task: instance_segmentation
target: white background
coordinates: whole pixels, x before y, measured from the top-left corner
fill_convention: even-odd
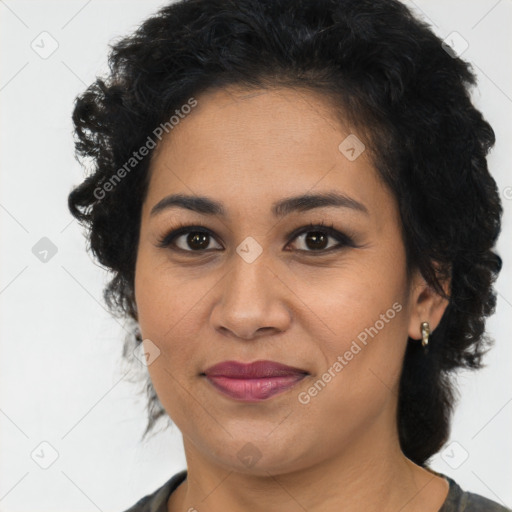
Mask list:
[[[121,365],[122,325],[105,311],[101,294],[108,275],[89,256],[79,227],[67,210],[67,193],[83,179],[83,171],[74,158],[71,116],[75,96],[106,70],[107,45],[118,37],[129,33],[165,2],[149,1],[28,1],[0,0],[0,108],[1,178],[0,199],[1,253],[0,276],[0,512],[45,512],[122,511],[186,466],[181,437],[175,425],[143,444],[139,441],[146,423],[145,396],[138,394],[140,387],[125,380]],[[503,233],[498,248],[505,265],[497,284],[499,299],[496,315],[488,322],[488,332],[496,338],[496,345],[486,359],[487,367],[478,373],[459,375],[461,399],[454,418],[450,447],[432,463],[433,469],[453,477],[462,487],[512,507],[512,342],[512,278],[510,260],[511,251],[512,179],[508,146],[512,137],[512,67],[510,62],[512,7],[511,0],[470,1],[416,0],[413,6],[443,38],[455,30],[470,44],[463,57],[472,62],[480,80],[474,99],[496,131],[498,141],[489,159],[490,167],[501,191],[505,210]],[[44,60],[31,47],[32,40],[38,42],[46,30],[60,45],[53,54]],[[46,264],[35,257],[31,248],[43,237],[49,237],[58,251]],[[38,446],[46,440],[60,455],[48,469],[43,469],[29,456],[35,448],[42,462],[51,455],[51,449]]]

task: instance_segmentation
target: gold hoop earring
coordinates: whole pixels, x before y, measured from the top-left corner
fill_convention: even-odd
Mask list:
[[[422,345],[425,348],[428,344],[430,332],[429,322],[422,322],[421,325]]]

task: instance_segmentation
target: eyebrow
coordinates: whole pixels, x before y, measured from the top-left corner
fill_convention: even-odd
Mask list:
[[[271,210],[274,217],[283,217],[293,212],[303,212],[317,208],[330,207],[336,207],[349,208],[370,215],[365,205],[354,199],[346,195],[334,192],[326,192],[328,193],[306,194],[286,198],[273,203]],[[180,194],[173,194],[163,198],[151,209],[150,216],[153,216],[170,208],[176,207],[190,210],[205,215],[214,215],[227,217],[226,210],[222,203],[205,196],[196,196]]]

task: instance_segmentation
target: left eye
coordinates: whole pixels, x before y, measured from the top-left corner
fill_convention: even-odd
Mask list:
[[[329,252],[332,250],[339,250],[346,246],[355,247],[356,246],[351,238],[343,233],[337,230],[332,225],[326,226],[322,224],[318,225],[310,225],[295,231],[289,235],[293,240],[303,238],[303,245],[307,249],[297,249],[298,251],[305,252]],[[328,244],[329,237],[339,243],[329,246]]]
[[[356,247],[351,238],[335,229],[331,226],[317,225],[309,225],[293,232],[287,237],[293,240],[303,238],[302,244],[303,248],[296,249],[301,252],[328,252],[332,250],[340,249],[345,246]],[[218,245],[212,249],[215,250],[222,249],[209,229],[199,226],[183,226],[167,234],[159,240],[158,246],[164,248],[169,248],[173,250],[192,253],[205,252],[209,247],[211,242],[215,241]],[[334,240],[339,243],[329,245],[329,239]]]
[[[328,239],[333,239],[338,242],[338,245],[340,245],[339,237],[337,237],[333,234],[329,234],[325,229],[322,230],[310,230],[303,232],[295,237],[296,240],[300,240],[302,238],[303,245],[306,249],[302,248],[298,248],[298,250],[309,252],[311,252],[307,249],[314,249],[315,252],[319,250],[327,250],[331,249],[334,245],[328,246]]]

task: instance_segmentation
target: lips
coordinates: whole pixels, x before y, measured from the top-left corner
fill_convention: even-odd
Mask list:
[[[296,368],[279,363],[265,360],[260,360],[249,364],[241,363],[234,361],[227,361],[214,365],[203,372],[208,376],[224,377],[244,379],[254,379],[270,377],[282,377],[309,373],[305,370]]]
[[[208,368],[203,374],[214,387],[224,395],[236,400],[250,402],[265,400],[283,392],[291,388],[309,374],[305,370],[270,361],[259,360],[249,364],[240,363],[235,361],[226,361]]]

